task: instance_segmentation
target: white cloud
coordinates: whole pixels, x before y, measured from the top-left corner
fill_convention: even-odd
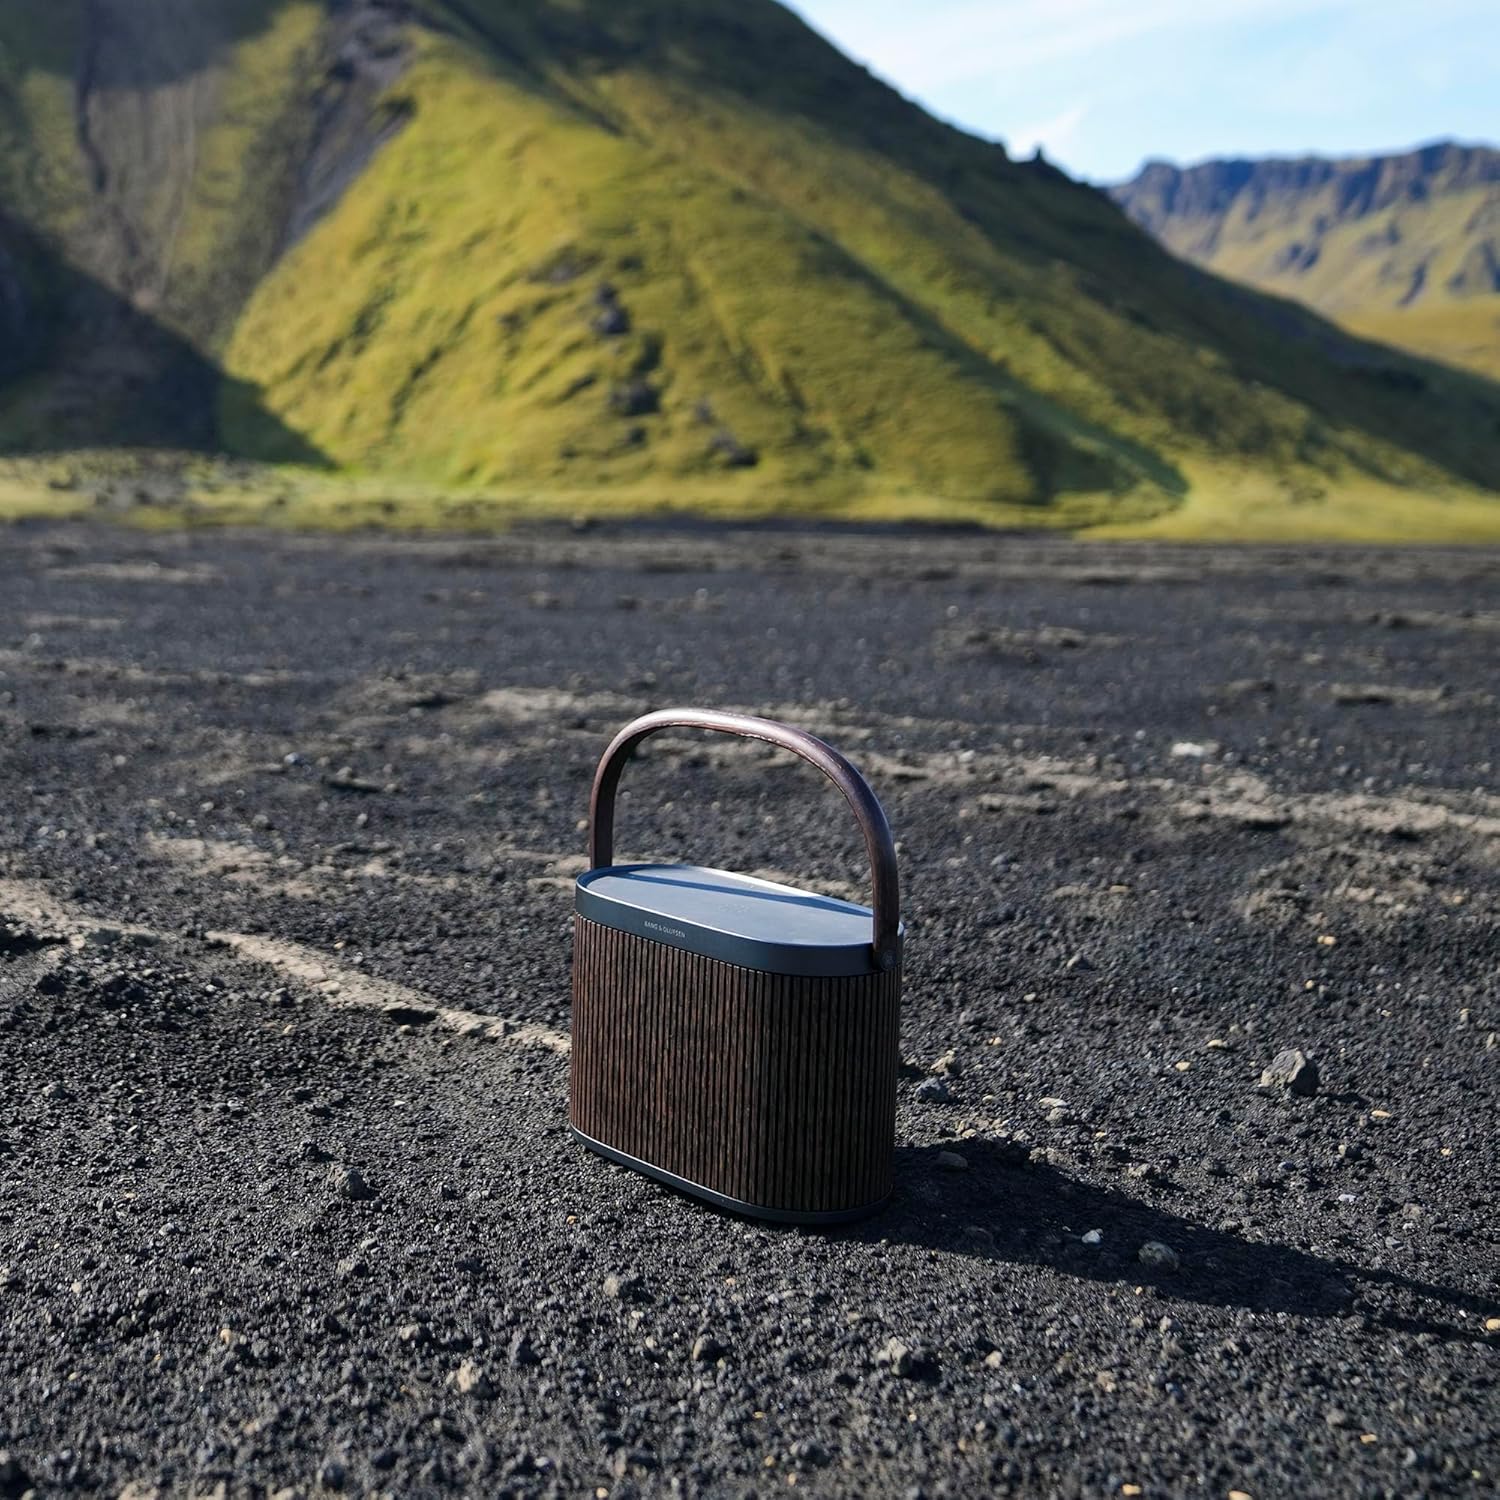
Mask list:
[[[1016,156],[1029,156],[1039,148],[1054,159],[1067,154],[1088,111],[1087,105],[1077,104],[1048,119],[1012,132],[1008,142],[1011,153]]]

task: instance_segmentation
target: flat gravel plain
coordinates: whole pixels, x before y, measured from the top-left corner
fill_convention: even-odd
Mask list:
[[[0,1495],[437,1495],[1349,1496],[1494,1495],[1500,1476],[1500,729],[1500,553],[1107,546],[986,535],[640,528],[522,532],[503,539],[320,538],[24,527],[0,537]],[[895,1198],[879,1217],[831,1234],[762,1226],[705,1208],[583,1152],[565,1133],[571,904],[591,769],[611,731],[635,713],[677,703],[782,715],[843,747],[882,795],[900,842],[908,940]],[[626,775],[618,849],[786,876],[841,895],[864,889],[860,842],[840,799],[806,767],[745,744],[688,734],[659,740]],[[1307,1056],[1294,1090],[1261,1075],[1286,1050]]]

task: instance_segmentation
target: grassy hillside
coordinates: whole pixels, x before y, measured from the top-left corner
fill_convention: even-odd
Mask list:
[[[1154,162],[1113,194],[1130,215],[1176,253],[1221,275],[1300,301],[1342,322],[1351,330],[1495,377],[1500,367],[1500,149],[1442,144],[1395,156],[1344,160],[1319,159],[1209,162],[1185,170]]]
[[[885,166],[824,136],[800,145],[805,170],[848,212],[854,233],[840,234],[797,202],[750,180],[746,167],[799,147],[776,132],[799,129],[702,86],[684,101],[662,73],[603,70],[613,30],[547,31],[547,7],[493,6],[483,32],[426,33],[400,87],[410,120],[330,217],[265,281],[242,321],[227,361],[337,461],[459,483],[621,484],[735,479],[734,489],[840,502],[870,485],[1027,505],[1069,490],[1116,493],[1145,482],[1167,493],[1181,484],[1170,463],[1009,372],[986,335],[888,277],[862,238],[882,233],[888,209],[862,210],[863,183],[835,185],[840,170]],[[903,230],[908,259],[926,252],[951,277],[956,257],[944,247],[963,224]],[[782,12],[769,10],[816,58],[826,49]],[[884,168],[897,189],[920,195],[923,185]],[[230,411],[227,428],[247,448],[256,444]]]
[[[1351,338],[1298,307],[1224,284],[1169,257],[1102,195],[932,120],[844,58],[771,0],[426,0],[406,12],[361,0],[329,10],[311,0],[240,0],[207,10],[186,0],[13,0],[0,24],[0,136],[7,207],[130,312],[114,345],[139,354],[143,320],[224,373],[195,383],[209,400],[210,447],[264,462],[323,460],[350,476],[317,492],[358,512],[368,484],[400,497],[458,495],[453,507],[694,507],[971,517],[1009,524],[1129,524],[1180,512],[1200,475],[1247,471],[1288,504],[1317,506],[1341,486],[1405,493],[1417,510],[1444,495],[1500,490],[1500,388]],[[0,392],[0,446],[45,448],[55,413],[92,377],[64,305],[52,344],[27,381]],[[86,433],[68,426],[55,447],[142,442],[127,404]]]
[[[1424,302],[1414,306],[1351,308],[1339,320],[1352,332],[1432,359],[1471,370],[1500,383],[1500,293],[1443,302]]]

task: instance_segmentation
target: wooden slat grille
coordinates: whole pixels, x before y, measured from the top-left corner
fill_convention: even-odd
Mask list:
[[[743,968],[575,917],[570,1119],[584,1135],[735,1200],[795,1213],[855,1209],[885,1197],[891,1189],[901,973],[833,978],[784,976]]]

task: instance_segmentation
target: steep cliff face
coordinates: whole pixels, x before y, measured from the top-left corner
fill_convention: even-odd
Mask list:
[[[1500,150],[1440,142],[1402,155],[1354,159],[1317,158],[1210,161],[1184,169],[1159,161],[1148,163],[1136,178],[1112,193],[1138,223],[1160,238],[1219,232],[1220,242],[1233,224],[1242,238],[1270,234],[1280,225],[1305,222],[1320,224],[1324,234],[1338,225],[1473,192],[1488,193],[1500,187]]]
[[[1306,302],[1362,331],[1371,330],[1423,352],[1466,360],[1487,373],[1500,370],[1500,149],[1442,143],[1399,155],[1347,160],[1324,159],[1215,161],[1184,169],[1155,161],[1113,194],[1128,214],[1174,252],[1215,272]]]

